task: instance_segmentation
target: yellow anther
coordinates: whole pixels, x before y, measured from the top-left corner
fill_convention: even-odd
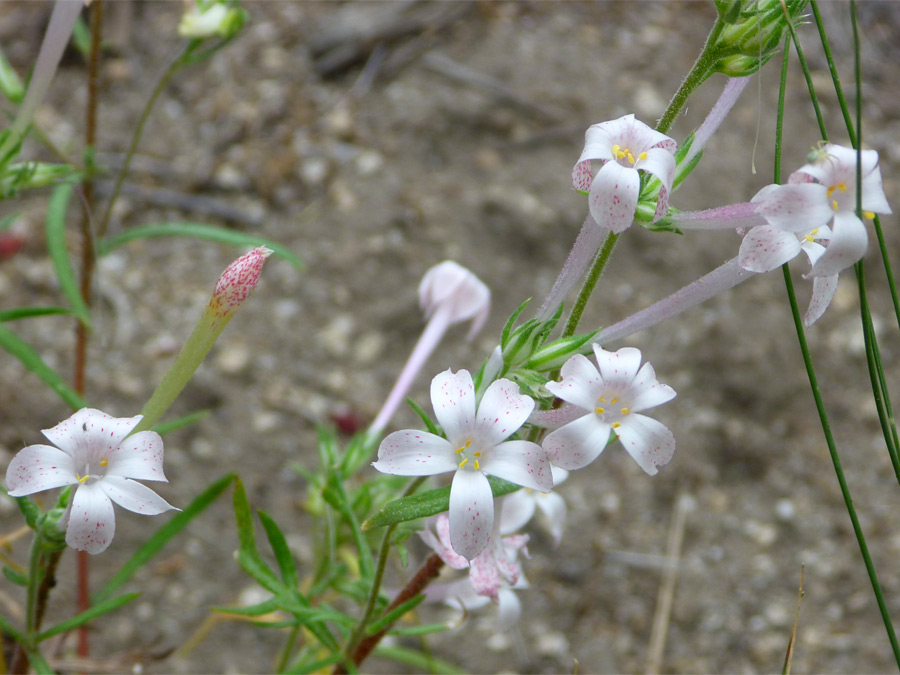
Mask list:
[[[466,449],[463,447],[459,447],[461,448],[457,448],[455,452],[458,454],[462,453]]]
[[[618,397],[614,397],[610,402],[611,404],[615,404],[619,399]]]
[[[830,198],[834,192],[836,188],[836,186],[832,185],[827,188],[826,194],[828,198]]]
[[[627,415],[629,412],[629,408],[625,407],[624,406],[621,410],[621,414],[623,415]]]
[[[595,413],[598,414],[603,414],[606,412],[604,408],[600,407],[598,407],[595,409]]]
[[[468,462],[469,461],[468,458],[465,458],[458,466],[459,468],[463,468]]]
[[[608,400],[605,397],[601,396],[600,398],[599,396],[598,402],[605,402]]]
[[[846,183],[842,182],[840,182],[837,186],[838,190],[842,192],[846,192],[847,188]]]
[[[474,469],[479,470],[480,468],[479,461],[477,460],[475,460],[473,464],[474,468]]]
[[[832,206],[833,210],[837,211],[839,208],[837,200],[832,200]]]
[[[100,462],[100,466],[103,467],[107,466],[108,462],[109,461],[105,458],[102,458]]]
[[[620,155],[620,150],[621,146],[617,144],[615,144],[612,148],[612,153],[618,157],[622,155]]]
[[[615,422],[610,426],[614,429],[620,428],[621,424],[617,422]]]
[[[814,242],[814,236],[813,238],[812,234],[808,234],[805,236],[805,240],[809,242]]]
[[[475,458],[483,456],[481,451],[477,451],[473,453]]]
[[[465,448],[468,448],[472,443],[472,441],[471,440],[467,440],[464,445]]]
[[[647,152],[643,152],[639,155],[639,159],[642,160],[646,160],[648,156],[648,154]]]
[[[874,219],[875,217],[875,213],[870,211],[863,211],[863,216],[868,219]]]
[[[89,474],[82,477],[77,474],[76,473],[76,478],[80,483],[85,484],[89,477]]]
[[[629,162],[633,164],[635,163],[635,159],[632,153],[629,151],[627,155],[628,157]]]

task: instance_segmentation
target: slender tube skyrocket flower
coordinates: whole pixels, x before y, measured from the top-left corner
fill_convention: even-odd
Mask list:
[[[562,366],[560,382],[548,382],[545,387],[553,394],[575,407],[569,414],[579,416],[546,436],[542,444],[552,463],[569,470],[582,468],[595,460],[607,445],[611,434],[615,435],[625,449],[646,473],[657,474],[657,467],[669,462],[675,450],[675,437],[662,423],[638,413],[671,400],[676,394],[672,388],[657,381],[652,365],[646,363],[641,367],[641,352],[634,348],[625,348],[609,353],[594,343],[596,367],[583,355],[574,355]]]
[[[574,188],[589,195],[589,211],[600,227],[619,234],[631,225],[640,195],[641,183],[639,171],[646,171],[659,179],[661,186],[656,208],[656,218],[666,214],[676,166],[674,155],[676,144],[674,140],[656,131],[629,114],[618,119],[593,125],[586,131],[584,148],[573,169],[572,175]],[[591,161],[601,161],[602,165],[594,176],[591,166]]]
[[[791,174],[787,185],[769,185],[758,192],[750,202],[697,212],[684,212],[671,217],[671,224],[680,229],[738,229],[746,232],[740,247],[738,262],[742,269],[756,273],[764,273],[775,269],[804,252],[812,266],[806,277],[812,277],[814,282],[811,301],[803,321],[806,326],[812,325],[825,311],[836,291],[839,272],[860,260],[866,251],[868,237],[865,225],[856,214],[856,150],[827,143],[812,154],[812,161]],[[867,217],[891,212],[883,191],[877,151],[862,149],[862,209]]]
[[[482,552],[490,539],[494,518],[493,494],[486,475],[492,475],[522,486],[546,492],[552,488],[552,477],[546,453],[538,444],[522,440],[505,441],[524,424],[534,408],[534,400],[520,393],[517,384],[502,378],[490,384],[476,410],[475,391],[471,375],[465,369],[454,373],[448,370],[434,377],[431,387],[431,397],[435,415],[447,438],[417,430],[402,430],[388,435],[380,445],[374,468],[385,473],[410,476],[432,475],[454,471],[449,508],[450,539],[454,551],[470,561]]]
[[[10,463],[5,477],[10,496],[19,497],[54,488],[71,485],[75,486],[61,524],[66,530],[66,543],[73,548],[95,554],[104,551],[112,541],[115,531],[114,502],[131,511],[146,515],[155,515],[174,508],[154,492],[133,479],[167,482],[163,469],[163,443],[159,433],[144,431],[128,436],[141,420],[141,415],[130,418],[114,418],[98,410],[84,408],[54,427],[41,432],[57,447],[46,445],[28,446],[19,451]]]
[[[427,325],[384,404],[370,427],[370,433],[380,433],[387,425],[409,389],[416,376],[449,327],[456,323],[472,320],[467,340],[475,336],[485,324],[490,308],[490,290],[475,274],[455,262],[447,260],[429,269],[423,277],[418,290],[420,305],[428,321]]]

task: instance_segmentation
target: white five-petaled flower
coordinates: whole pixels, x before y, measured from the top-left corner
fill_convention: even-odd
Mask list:
[[[562,366],[560,382],[550,382],[545,386],[554,395],[582,410],[584,414],[547,435],[542,444],[553,464],[569,469],[578,469],[590,464],[606,447],[611,433],[615,434],[630,455],[650,476],[658,472],[656,467],[668,463],[674,453],[675,443],[673,435],[662,423],[638,413],[666,402],[676,395],[674,389],[657,381],[653,367],[648,362],[641,366],[641,352],[634,348],[625,348],[610,353],[594,343],[594,351],[599,369],[584,355],[574,355]]]
[[[155,515],[174,508],[150,489],[132,479],[167,481],[163,472],[163,445],[161,437],[156,432],[144,431],[128,436],[143,417],[114,418],[98,410],[85,408],[43,433],[56,447],[45,445],[28,446],[19,451],[8,465],[6,481],[9,494],[15,497],[28,495],[48,489],[70,485],[75,487],[62,523],[66,528],[66,543],[73,548],[94,554],[102,552],[109,546],[115,532],[115,520],[112,501],[135,513]]]
[[[517,384],[505,379],[497,380],[489,386],[476,410],[476,397],[472,378],[468,371],[462,369],[455,374],[448,370],[434,377],[431,386],[431,397],[436,417],[447,439],[423,431],[405,430],[392,433],[382,441],[374,467],[384,473],[413,476],[431,475],[455,471],[450,494],[449,531],[453,549],[468,560],[475,558],[488,544],[494,519],[493,498],[487,475],[493,475],[516,484],[545,492],[552,488],[551,470],[545,451],[535,443],[521,440],[505,441],[525,423],[534,407],[534,400],[520,393]]]
[[[617,119],[593,125],[586,131],[584,148],[572,172],[573,184],[576,190],[589,193],[589,211],[599,225],[616,233],[624,231],[632,222],[640,194],[640,170],[646,171],[660,180],[661,186],[656,211],[656,218],[666,214],[676,166],[674,155],[676,144],[674,140],[635,119],[633,113]],[[591,160],[604,162],[594,176],[591,166]]]

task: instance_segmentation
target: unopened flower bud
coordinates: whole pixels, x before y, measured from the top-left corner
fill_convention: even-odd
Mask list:
[[[429,319],[439,311],[447,313],[448,325],[473,319],[468,338],[478,333],[486,320],[490,309],[490,289],[470,271],[453,261],[447,260],[429,269],[423,277],[418,290],[420,305]]]
[[[246,12],[238,7],[230,8],[221,2],[204,5],[195,2],[184,14],[178,27],[178,32],[181,37],[192,39],[201,39],[216,36],[226,39],[233,37],[242,27],[246,19]]]
[[[260,246],[237,259],[227,267],[218,280],[208,308],[218,319],[229,320],[256,286],[266,259],[274,252],[265,246]]]
[[[41,538],[41,545],[44,550],[51,551],[58,551],[66,548],[66,537],[68,518],[67,509],[58,507],[49,511],[40,518],[38,522],[38,527]]]

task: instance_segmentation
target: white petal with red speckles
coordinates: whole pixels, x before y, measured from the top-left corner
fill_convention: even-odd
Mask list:
[[[130,511],[144,515],[156,515],[175,508],[149,488],[138,482],[125,478],[108,475],[102,480],[95,483],[113,502]]]
[[[115,519],[112,502],[99,486],[99,482],[88,485],[79,485],[73,493],[66,535],[66,543],[73,548],[95,554],[104,551],[112,541],[115,531]]]
[[[554,431],[545,437],[542,445],[552,463],[567,470],[580,469],[594,461],[606,447],[611,430],[611,424],[602,420],[593,413],[590,413]]]
[[[616,432],[623,447],[630,454],[646,473],[654,476],[657,472],[657,467],[667,464],[672,458],[675,448],[675,440],[673,434],[666,426],[654,419],[641,415],[633,415],[622,423]]]
[[[506,378],[493,382],[487,389],[478,408],[477,417],[474,434],[483,446],[493,446],[507,438],[521,427],[527,420],[534,408],[534,400],[528,396],[521,394],[518,385]]]
[[[814,264],[808,276],[830,276],[838,273],[844,269],[853,265],[861,259],[866,252],[868,239],[866,228],[862,221],[852,212],[836,212],[833,218],[831,236],[825,251]]]
[[[66,453],[75,456],[76,454],[101,456],[115,449],[137,425],[143,417],[139,415],[131,418],[115,418],[95,409],[86,408],[78,411],[69,418],[52,428],[42,432],[49,440]]]
[[[756,211],[772,226],[787,232],[804,233],[827,224],[834,213],[828,203],[826,187],[818,184],[807,183],[795,185],[771,185],[764,188],[753,197],[752,202],[757,203]]]
[[[630,387],[639,370],[641,362],[641,351],[635,348],[626,347],[613,352],[604,350],[598,345],[594,343],[593,348],[598,364],[600,375],[606,388]]]
[[[629,227],[633,220],[640,190],[640,177],[637,170],[624,167],[613,161],[608,161],[599,169],[589,191],[589,211],[599,225],[616,233],[620,233]]]
[[[493,495],[487,478],[480,471],[460,470],[455,473],[451,488],[449,507],[450,538],[453,550],[471,561],[484,549],[490,538],[493,522]]]
[[[637,393],[630,400],[632,412],[638,412],[658,406],[674,398],[677,394],[672,387],[659,382],[656,378],[654,369],[650,363],[645,363],[641,368],[631,384],[632,390]]]
[[[127,438],[107,456],[107,463],[106,472],[107,476],[119,476],[127,478],[167,482],[163,468],[163,440],[155,431],[142,431]]]
[[[425,431],[403,430],[388,435],[382,442],[379,448],[377,461],[372,464],[376,470],[393,475],[422,476],[432,475],[457,470],[458,462],[454,449],[448,441]]]
[[[828,276],[818,276],[813,279],[813,291],[807,311],[803,318],[803,325],[808,328],[820,318],[827,308],[835,295],[838,283],[838,274]]]
[[[552,474],[546,451],[533,442],[519,440],[502,443],[492,448],[485,456],[481,462],[481,468],[486,474],[495,476],[516,484],[543,492],[549,492],[553,486]]]
[[[10,496],[17,497],[32,494],[36,492],[72,484],[77,481],[74,462],[68,454],[57,448],[45,445],[33,445],[22,449],[11,460],[6,473],[6,485]]]
[[[759,226],[752,229],[744,238],[741,244],[738,260],[741,267],[746,270],[758,273],[766,272],[776,269],[785,263],[791,260],[800,253],[801,247],[796,234],[771,226]]]
[[[449,369],[433,377],[430,391],[432,404],[434,409],[435,415],[445,434],[451,443],[461,440],[473,430],[475,421],[476,403],[474,386],[470,373],[465,370],[460,370],[455,374]]]
[[[603,381],[595,365],[585,356],[579,354],[571,357],[563,365],[560,371],[561,378],[560,382],[548,382],[545,386],[553,395],[584,410],[593,410],[597,402],[597,398],[603,394]]]

